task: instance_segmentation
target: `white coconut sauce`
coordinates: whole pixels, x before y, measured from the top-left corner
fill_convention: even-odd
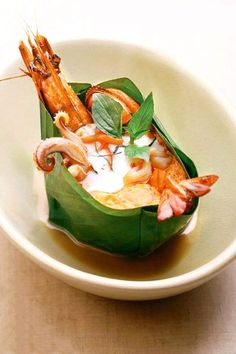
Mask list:
[[[124,147],[129,144],[129,136],[123,136],[123,146],[119,146],[111,144],[109,145],[111,152],[115,152],[113,155],[113,162],[112,171],[107,160],[107,150],[102,150],[98,153],[96,149],[95,143],[85,144],[87,148],[88,152],[88,159],[91,164],[93,168],[96,172],[90,171],[86,177],[82,182],[83,188],[89,192],[95,191],[111,193],[114,193],[120,190],[124,186],[123,179],[127,172],[129,171],[130,167],[129,159],[125,156]],[[95,134],[95,124],[90,124],[83,127],[78,130],[78,135],[80,132],[84,135],[81,136],[87,136]],[[139,146],[145,146],[150,144],[154,140],[145,135],[139,139],[135,140],[135,144]]]

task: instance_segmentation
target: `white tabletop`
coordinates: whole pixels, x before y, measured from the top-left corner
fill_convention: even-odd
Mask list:
[[[235,333],[236,321],[236,284],[235,280],[236,264],[232,265],[220,275],[205,285],[188,293],[165,300],[142,303],[131,303],[115,301],[99,298],[76,290],[50,276],[27,259],[11,245],[0,230],[0,354],[93,354],[105,353],[176,354],[236,354],[236,337]],[[1,51],[0,64],[0,77],[3,69],[18,56],[17,46],[20,39],[25,37],[24,29],[26,23],[35,31],[36,27],[53,42],[71,38],[100,38],[116,40],[145,45],[175,59],[178,63],[206,81],[228,101],[236,109],[236,2],[232,0],[169,0],[121,1],[41,0],[9,0],[0,2],[0,47]]]

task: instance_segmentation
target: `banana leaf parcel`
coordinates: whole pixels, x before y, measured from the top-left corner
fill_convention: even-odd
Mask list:
[[[78,183],[65,167],[60,154],[55,154],[56,164],[53,172],[49,174],[45,174],[45,180],[47,196],[49,205],[49,222],[70,234],[73,239],[82,243],[110,253],[128,256],[144,256],[149,254],[172,237],[185,229],[198,205],[198,198],[195,198],[191,210],[187,213],[178,217],[174,216],[167,220],[161,222],[157,220],[157,210],[158,206],[150,206],[133,209],[121,210],[112,209],[103,205],[97,201],[84,189]],[[170,137],[157,117],[153,117],[153,123],[159,134],[164,140],[168,147],[181,163],[187,172],[190,178],[197,177],[197,171],[194,164],[180,149]],[[125,78],[108,81],[100,84],[98,86],[118,88],[122,90],[139,103],[142,103],[143,99],[141,93],[131,81]],[[59,132],[53,123],[53,119],[41,102],[40,105],[41,129],[41,139],[60,136]],[[83,102],[86,91],[92,85],[81,83],[73,83],[71,86]]]

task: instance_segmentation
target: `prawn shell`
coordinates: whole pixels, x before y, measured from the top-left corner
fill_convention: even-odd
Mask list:
[[[55,154],[55,167],[52,173],[45,175],[46,190],[49,204],[49,222],[60,229],[65,231],[75,243],[80,243],[114,254],[126,256],[145,256],[151,253],[157,248],[175,235],[181,233],[189,223],[198,204],[198,198],[195,198],[193,206],[189,212],[178,217],[173,216],[172,218],[161,222],[157,220],[156,214],[158,206],[145,207],[132,209],[120,210],[110,208],[103,205],[96,200],[85,190],[80,185],[70,173],[64,165],[63,160],[60,154]],[[192,178],[197,176],[197,172],[194,164],[174,143],[167,133],[163,131],[163,126],[154,121],[156,128],[175,155],[180,160],[190,177]],[[42,103],[40,103],[41,129],[41,138],[44,139],[61,135],[53,123],[52,118]]]

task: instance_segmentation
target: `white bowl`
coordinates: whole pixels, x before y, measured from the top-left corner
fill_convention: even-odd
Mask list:
[[[205,86],[175,64],[158,54],[141,48],[119,43],[94,40],[63,42],[55,46],[57,53],[61,56],[65,75],[68,81],[87,82],[95,83],[116,77],[127,76],[135,82],[144,94],[153,91],[155,100],[156,112],[171,135],[187,154],[191,156],[197,165],[200,174],[214,173],[219,175],[220,179],[212,193],[202,199],[197,227],[192,234],[175,238],[152,255],[141,259],[119,258],[74,245],[64,234],[50,230],[40,222],[37,215],[36,200],[33,190],[33,172],[32,151],[40,139],[38,99],[34,87],[29,77],[0,83],[1,119],[0,144],[2,148],[0,182],[0,223],[8,238],[23,252],[47,271],[71,285],[94,294],[117,299],[138,300],[156,299],[175,295],[193,288],[207,281],[224,268],[235,258],[236,252],[235,232],[236,228],[235,208],[236,182],[236,167],[235,163],[236,143],[235,117],[223,102]],[[17,62],[10,66],[5,75],[11,74],[21,63]]]

